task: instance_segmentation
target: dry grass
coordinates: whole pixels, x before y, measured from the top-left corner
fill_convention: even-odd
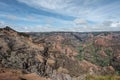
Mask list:
[[[120,76],[88,76],[87,75],[86,80],[120,80]]]

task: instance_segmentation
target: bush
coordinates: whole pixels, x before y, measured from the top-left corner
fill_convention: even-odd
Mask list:
[[[19,35],[22,36],[26,37],[30,37],[30,35],[22,32],[19,32]]]
[[[84,60],[84,50],[83,46],[80,46],[78,50],[79,51],[79,55],[78,53],[77,57],[80,61]]]
[[[105,57],[101,57],[103,56],[99,55],[100,52],[103,48],[104,47],[98,47],[96,46],[92,43],[88,43],[87,42],[86,47],[80,46],[78,50],[79,50],[79,55],[78,53],[77,58],[81,61],[85,59],[85,60],[89,61],[94,64],[104,67],[105,66],[109,66],[110,64],[111,57],[112,53],[109,48],[104,48],[105,49],[105,53],[108,55]]]

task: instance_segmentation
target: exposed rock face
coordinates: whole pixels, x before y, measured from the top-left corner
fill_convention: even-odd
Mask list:
[[[50,49],[54,51],[56,51],[54,50],[61,52],[59,53],[64,53],[73,60],[74,60],[75,57],[72,57],[78,55],[80,59],[85,60],[94,64],[98,66],[107,67],[105,66],[110,66],[114,67],[114,69],[118,70],[119,62],[118,63],[119,59],[118,57],[119,55],[120,37],[120,32],[99,32],[93,33],[95,32],[91,33],[79,33],[73,32],[75,33],[67,32],[56,32],[52,33],[29,33],[32,37],[33,38],[33,42],[39,42],[44,39],[46,40],[44,41],[51,43],[55,43],[51,46],[57,45],[53,48]],[[61,37],[60,41],[57,41],[57,36],[59,36]],[[116,68],[115,66],[116,64]],[[71,53],[73,54],[70,54]],[[116,59],[118,60],[115,60]]]
[[[42,33],[20,33],[15,31],[8,27],[0,29],[0,67],[5,69],[0,73],[0,79],[3,80],[84,80],[87,75],[111,75],[115,73],[115,71],[113,67],[115,67],[116,70],[120,66],[114,63],[119,63],[119,57],[118,55],[119,49],[115,50],[118,53],[114,55],[114,59],[112,56],[111,59],[112,60],[111,64],[113,65],[103,66],[105,67],[95,64],[93,64],[91,59],[93,59],[93,54],[90,54],[91,48],[94,52],[93,47],[88,49],[88,44],[85,43],[90,42],[92,42],[96,47],[96,44],[102,46],[106,47],[105,43],[106,44],[108,44],[104,39],[104,37],[102,40],[95,37],[95,35],[89,35],[77,33],[52,33],[48,34]],[[75,57],[79,54],[79,50],[77,50],[80,45],[84,45],[85,55],[84,59],[81,61]],[[108,54],[106,53],[104,49],[98,51],[103,58],[103,56],[106,58]],[[2,77],[6,76],[4,75],[8,75],[8,78],[4,79]],[[14,70],[19,71],[15,73],[17,74],[15,76],[14,74]],[[5,70],[9,68],[12,70],[5,71]],[[109,37],[110,41],[112,41],[111,36]],[[112,44],[110,45],[115,46],[116,46],[114,42],[113,41],[114,45]],[[14,76],[12,77],[10,79],[10,76]],[[90,48],[91,44],[89,44]],[[117,38],[116,41],[118,40]],[[81,44],[84,43],[86,44]]]
[[[41,55],[45,56],[45,59],[48,55],[47,56],[47,51],[42,51],[40,50],[38,45],[33,44],[29,39],[30,38],[27,38],[23,36],[19,35],[19,33],[15,32],[13,32],[10,28],[9,32],[7,27],[7,30],[6,28],[2,30],[1,33],[4,34],[0,36],[0,41],[1,45],[0,43],[1,48],[0,53],[0,59],[1,67],[10,68],[19,69],[23,69],[26,73],[30,73],[34,72],[40,75],[46,75],[44,70],[47,68],[45,68],[46,66],[46,61],[47,60],[43,59],[43,62],[40,62],[36,57],[36,56]],[[11,35],[10,33],[8,33],[11,32],[13,33]],[[40,70],[42,71],[39,71]]]

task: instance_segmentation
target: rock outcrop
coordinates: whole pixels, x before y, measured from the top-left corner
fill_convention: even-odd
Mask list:
[[[87,58],[90,57],[94,57],[90,54],[89,56],[87,53],[83,60],[80,61],[76,56],[79,55],[79,51],[77,49],[80,45],[84,45],[80,42],[85,43],[91,41],[95,39],[95,44],[102,46],[107,43],[103,40],[105,39],[98,39],[94,38],[94,35],[85,37],[85,36],[83,33],[80,38],[77,33],[63,33],[65,34],[59,33],[52,33],[52,35],[49,34],[49,35],[41,33],[38,33],[42,35],[38,36],[34,35],[31,33],[21,33],[14,30],[8,27],[7,27],[5,28],[0,29],[0,68],[1,66],[0,73],[0,80],[80,80],[84,80],[87,75],[113,75],[115,72],[114,67],[116,67],[117,69],[119,65],[116,64],[113,68],[113,66],[109,65],[110,66],[102,66],[95,64],[92,63],[91,59]],[[115,65],[115,61],[118,63],[119,57],[115,55],[114,56],[118,58],[110,58],[115,60],[111,62],[111,64]],[[105,56],[106,58],[107,54],[103,49],[100,53],[102,57]],[[86,48],[88,46],[85,44],[84,52],[89,53],[89,50],[91,50],[91,47],[90,49]],[[8,76],[4,79],[5,75]],[[119,48],[118,51],[119,53]]]

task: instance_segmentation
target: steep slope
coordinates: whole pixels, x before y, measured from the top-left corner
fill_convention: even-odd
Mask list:
[[[84,45],[81,43],[85,43],[92,40],[88,40],[90,36],[85,37],[86,33],[85,35],[81,34],[81,36],[79,36],[77,35],[81,33],[60,33],[44,34],[40,34],[40,36],[36,36],[36,35],[37,34],[33,33],[31,38],[28,33],[23,33],[17,32],[9,27],[4,28],[0,29],[0,67],[5,70],[0,70],[1,71],[0,76],[1,80],[8,80],[8,78],[12,80],[34,80],[32,79],[41,80],[46,80],[44,79],[51,80],[79,80],[86,79],[84,78],[88,75],[113,75],[114,73],[115,72],[113,67],[111,66],[106,66],[102,67],[102,66],[91,63],[92,62],[86,59],[85,59],[81,61],[76,58],[76,57],[79,53],[77,49],[80,45]],[[2,78],[6,75],[7,76],[6,79]],[[15,76],[14,73],[14,72],[17,72]],[[11,78],[8,77],[11,76]]]
[[[54,44],[57,45],[54,50],[60,51],[64,51],[61,53],[64,53],[70,57],[71,56],[76,56],[80,61],[85,60],[94,64],[98,66],[107,67],[105,66],[110,66],[114,67],[115,70],[116,68],[116,72],[119,72],[119,55],[120,39],[120,32],[96,32],[86,33],[70,32],[52,32],[48,33],[28,33],[32,36],[33,42],[40,42],[41,40],[45,40],[45,41],[53,44],[54,47]],[[57,42],[57,38],[60,37],[61,37],[61,38],[60,42],[59,39]],[[72,52],[71,53],[73,54],[68,54],[67,53],[68,50],[68,53]],[[65,53],[65,49],[67,50],[66,51]],[[66,46],[67,48],[69,49],[66,49]],[[72,50],[69,50],[70,49]]]

